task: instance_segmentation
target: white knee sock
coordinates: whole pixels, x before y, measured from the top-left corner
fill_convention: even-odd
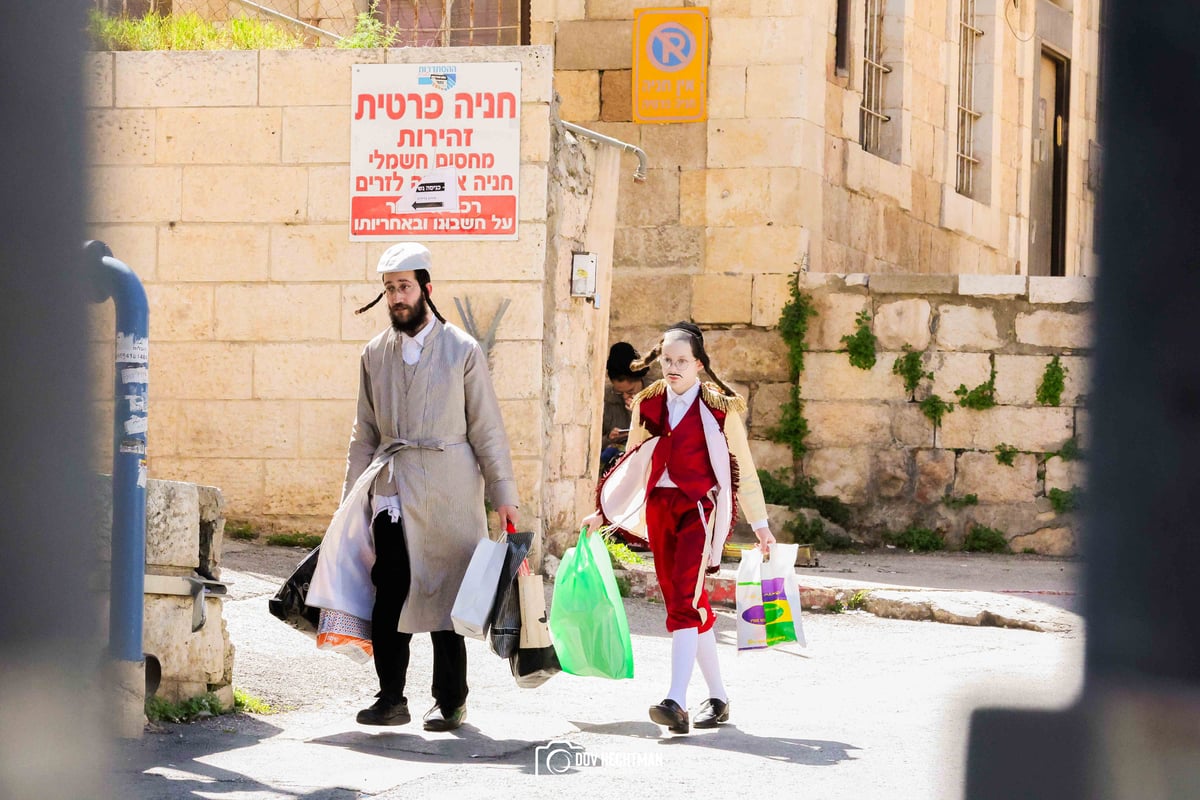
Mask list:
[[[721,676],[714,629],[710,629],[698,637],[697,659],[703,676],[708,687],[710,697],[727,703],[728,697]]]
[[[687,689],[696,660],[698,643],[698,628],[685,628],[672,632],[672,653],[671,686],[667,697],[675,702],[682,708],[686,710],[687,706],[686,701]]]

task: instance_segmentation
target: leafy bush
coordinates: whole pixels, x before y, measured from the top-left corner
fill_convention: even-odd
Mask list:
[[[914,552],[928,552],[944,550],[945,546],[944,535],[940,532],[912,525],[899,533],[889,533],[884,535],[884,541],[904,549]]]
[[[937,394],[932,394],[919,402],[919,406],[924,415],[932,422],[935,427],[940,426],[941,421],[946,413],[951,413],[954,409],[954,405],[943,401]]]
[[[399,37],[401,32],[398,27],[385,25],[377,16],[378,1],[370,3],[369,10],[359,13],[355,20],[355,28],[353,32],[336,43],[336,47],[344,49],[370,49],[391,47]]]
[[[853,548],[854,544],[850,537],[830,531],[819,517],[809,520],[802,516],[798,516],[784,525],[784,531],[791,535],[794,541],[801,544],[810,544],[820,551],[828,552],[849,550]]]
[[[248,18],[236,18],[221,26],[205,20],[194,12],[161,15],[153,12],[138,18],[108,16],[92,8],[89,12],[87,30],[94,49],[104,51],[197,50],[233,50],[292,49],[305,46],[303,37],[271,22]]]
[[[826,519],[843,527],[850,523],[850,509],[838,497],[815,494],[815,478],[807,478],[793,477],[790,470],[782,469],[773,474],[761,469],[758,472],[766,503],[786,506],[791,509],[811,508],[819,512]]]
[[[233,523],[227,522],[224,531],[224,535],[230,538],[240,540],[253,540],[257,539],[259,534],[247,523]]]
[[[925,378],[933,379],[933,373],[924,370],[921,360],[922,353],[912,350],[908,344],[903,346],[904,354],[896,359],[893,364],[893,374],[901,376],[904,382],[905,390],[911,397],[914,393],[920,381]]]
[[[240,689],[234,689],[234,710],[238,711],[262,715],[268,715],[277,713],[277,710],[265,701]]]
[[[850,610],[860,610],[865,607],[865,603],[869,596],[870,591],[862,589],[855,592],[847,602],[846,607]]]
[[[982,410],[994,407],[996,403],[995,396],[995,386],[996,372],[993,359],[989,379],[983,383],[969,390],[962,384],[955,390],[955,394],[959,399],[959,406],[975,410]]]
[[[1059,356],[1055,355],[1045,368],[1042,379],[1036,391],[1036,401],[1042,405],[1059,406],[1065,386],[1065,379],[1068,369],[1062,365]]]
[[[1015,460],[1015,455],[1019,452],[1015,447],[1002,443],[996,448],[996,458],[999,463],[1006,466],[1013,467]]]
[[[321,544],[322,540],[322,536],[314,534],[297,533],[275,534],[268,536],[267,544],[273,546],[296,547],[302,547],[310,550]]]
[[[845,344],[851,365],[864,370],[870,370],[876,363],[877,339],[871,330],[870,325],[872,317],[868,311],[864,310],[856,314],[856,328],[853,334],[843,336],[840,341]]]
[[[971,493],[960,497],[953,497],[949,495],[944,496],[942,500],[943,504],[949,508],[954,509],[959,509],[970,506],[974,506],[978,504],[978,495]]]
[[[977,524],[971,528],[966,537],[962,549],[969,552],[981,552],[1004,553],[1010,552],[1010,547],[1004,534],[999,530]]]
[[[1076,510],[1080,507],[1081,497],[1082,493],[1077,487],[1070,490],[1063,490],[1055,488],[1048,492],[1048,496],[1055,512],[1061,514]]]
[[[147,718],[154,723],[164,721],[176,723],[189,722],[201,717],[222,715],[232,710],[223,708],[218,697],[212,692],[177,703],[155,696],[146,699],[144,709]]]
[[[631,550],[624,542],[610,541],[606,540],[605,544],[611,560],[614,569],[620,568],[622,564],[641,564],[645,563],[644,559],[640,557],[637,553]]]

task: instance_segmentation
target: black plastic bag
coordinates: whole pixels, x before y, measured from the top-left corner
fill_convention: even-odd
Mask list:
[[[551,646],[542,648],[519,648],[510,658],[510,666],[518,687],[523,688],[535,688],[541,685],[555,674],[562,671],[554,648]]]
[[[307,555],[289,578],[283,584],[275,596],[269,600],[269,611],[275,617],[303,632],[316,636],[318,625],[320,609],[305,605],[307,593],[318,561],[320,545]]]
[[[498,584],[496,600],[494,604],[490,621],[489,643],[492,651],[502,658],[508,658],[514,655],[519,647],[520,627],[520,609],[517,576],[518,570],[525,559],[532,544],[533,533],[528,532],[507,534],[508,548]]]

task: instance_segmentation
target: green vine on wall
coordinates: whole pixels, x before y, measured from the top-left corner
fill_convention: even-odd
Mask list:
[[[955,394],[959,399],[959,406],[975,410],[983,410],[994,407],[997,403],[995,397],[995,387],[996,373],[994,354],[990,359],[990,372],[989,379],[983,383],[969,390],[962,384],[955,390]]]
[[[870,370],[876,364],[877,339],[871,330],[871,313],[865,309],[856,315],[856,328],[854,334],[841,337],[841,342],[845,344],[851,365],[864,370]]]
[[[946,402],[936,394],[931,394],[919,402],[919,407],[923,414],[931,421],[935,428],[940,426],[942,420],[946,413],[954,412],[954,404]]]
[[[1018,452],[1017,448],[1001,442],[996,449],[996,458],[998,463],[1006,466],[1013,467],[1015,462],[1015,457]]]
[[[932,372],[924,371],[921,359],[923,354],[914,350],[906,343],[903,347],[904,354],[896,359],[893,364],[893,374],[901,376],[904,382],[905,389],[911,400],[915,398],[915,392],[921,380],[927,378],[932,380],[934,376]]]
[[[1062,397],[1065,386],[1065,376],[1068,371],[1066,367],[1062,365],[1059,356],[1055,355],[1046,367],[1041,381],[1036,392],[1036,399],[1039,404],[1058,407],[1061,403]]]
[[[811,297],[799,289],[798,281],[791,281],[790,298],[782,310],[779,325],[779,332],[788,348],[789,377],[790,387],[788,401],[782,406],[780,422],[766,433],[772,441],[790,445],[794,459],[800,459],[806,452],[805,438],[808,432],[807,421],[803,415],[803,404],[800,397],[799,380],[804,370],[805,338],[810,318],[817,315]]]

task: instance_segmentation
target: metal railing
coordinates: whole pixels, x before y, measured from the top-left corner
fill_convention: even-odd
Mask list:
[[[981,162],[975,155],[975,125],[982,115],[976,107],[975,88],[976,42],[984,33],[976,24],[976,0],[960,0],[960,39],[958,81],[956,167],[956,190],[963,195],[972,196],[975,189],[976,169]]]
[[[883,113],[883,92],[885,76],[893,70],[882,62],[883,38],[883,24],[885,0],[866,0],[863,68],[863,98],[860,108],[860,144],[865,150],[877,154],[881,152],[882,126],[891,120],[890,116]]]

